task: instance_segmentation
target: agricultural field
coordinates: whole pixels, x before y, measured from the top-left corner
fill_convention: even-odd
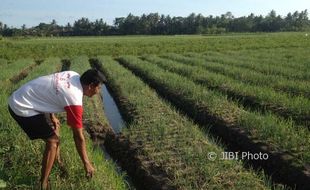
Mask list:
[[[13,90],[35,77],[63,70],[73,70],[81,73],[90,68],[100,69],[108,79],[106,86],[118,107],[126,125],[120,133],[115,133],[104,111],[109,109],[100,95],[91,99],[84,98],[84,125],[88,143],[88,151],[97,169],[95,177],[89,181],[81,175],[83,170],[66,122],[62,119],[61,153],[66,165],[66,170],[56,165],[51,176],[52,185],[57,189],[234,189],[310,189],[310,38],[303,33],[263,33],[261,34],[240,34],[217,36],[137,36],[65,38],[35,38],[1,39],[0,44],[1,83],[0,154],[0,187],[11,189],[35,189],[40,175],[38,169],[44,144],[37,141],[29,141],[9,115],[7,108],[7,99]],[[65,118],[60,113],[59,118]]]

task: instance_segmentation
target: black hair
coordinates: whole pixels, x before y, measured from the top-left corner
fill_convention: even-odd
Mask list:
[[[95,69],[90,69],[86,71],[81,75],[80,80],[81,84],[84,85],[88,85],[93,84],[97,86],[98,85],[104,83],[106,83],[106,79],[104,75],[99,71]]]

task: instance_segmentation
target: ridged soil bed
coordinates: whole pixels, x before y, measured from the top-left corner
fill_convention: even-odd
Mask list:
[[[200,86],[185,78],[169,72],[147,62],[141,60],[133,56],[126,56],[117,60],[135,74],[140,77],[153,88],[162,96],[171,102],[178,108],[203,127],[207,127],[213,124],[213,127],[209,127],[210,132],[216,137],[220,137],[229,147],[228,151],[237,152],[246,152],[268,154],[268,159],[248,159],[252,166],[259,168],[263,167],[272,177],[272,179],[278,182],[302,189],[310,186],[310,175],[308,166],[304,163],[307,162],[308,156],[307,152],[301,151],[304,157],[297,154],[297,156],[280,149],[284,146],[290,149],[290,145],[283,141],[279,142],[277,138],[259,134],[269,127],[273,127],[273,131],[285,127],[293,132],[288,134],[287,131],[278,130],[280,137],[284,139],[293,136],[294,143],[299,144],[298,149],[308,146],[306,142],[310,139],[307,138],[308,133],[298,133],[284,123],[280,123],[273,118],[251,113],[243,110],[232,104],[217,94],[213,94]],[[285,133],[291,136],[282,135]],[[300,137],[296,137],[297,133]]]
[[[16,75],[14,76],[9,79],[13,84],[15,84],[27,77],[28,73],[32,71],[30,70],[33,70],[33,68],[40,65],[44,60],[35,60],[35,63],[33,63],[25,68]]]
[[[153,91],[137,77],[109,57],[99,57],[97,61],[93,65],[102,70],[108,79],[108,87],[122,113],[127,123],[127,128],[123,130],[123,134],[126,139],[136,150],[132,153],[145,160],[145,164],[153,166],[148,172],[157,177],[159,171],[164,171],[159,177],[167,177],[169,185],[178,189],[271,189],[271,186],[262,173],[259,175],[251,170],[244,169],[241,163],[235,160],[210,160],[207,155],[212,152],[220,155],[224,150],[204,133],[199,130],[197,126],[176,111],[166,102],[160,99],[154,91]],[[138,170],[139,174],[143,172]],[[118,144],[115,148],[120,147]],[[100,62],[104,63],[100,66]],[[108,141],[113,143],[113,140]]]
[[[175,187],[169,184],[169,180],[166,173],[159,167],[158,167],[150,160],[146,157],[144,157],[138,153],[142,150],[135,144],[131,142],[128,138],[121,134],[115,134],[112,129],[109,125],[105,117],[101,113],[103,112],[102,105],[102,101],[100,96],[95,96],[92,100],[88,101],[87,105],[91,111],[92,115],[87,118],[85,124],[88,131],[91,136],[92,140],[99,145],[104,145],[104,146],[111,157],[120,165],[122,169],[126,171],[134,183],[135,187],[139,189],[176,189]]]

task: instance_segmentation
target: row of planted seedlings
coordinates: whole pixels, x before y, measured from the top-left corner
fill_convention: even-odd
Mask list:
[[[160,94],[171,102],[185,113],[192,118],[204,128],[208,128],[215,136],[219,137],[229,146],[229,150],[234,151],[240,151],[240,154],[247,156],[242,159],[249,162],[255,166],[262,167],[272,176],[274,180],[292,186],[296,186],[300,188],[309,187],[310,179],[308,166],[310,159],[309,144],[310,140],[309,133],[306,129],[296,129],[290,122],[286,122],[270,114],[263,115],[259,113],[246,111],[233,102],[228,100],[226,96],[218,92],[209,89],[195,83],[187,78],[160,68],[156,65],[133,56],[124,56],[119,59],[119,62],[141,77]],[[260,157],[255,159],[249,155],[269,155],[264,158]],[[212,123],[212,127],[207,126]]]
[[[299,62],[292,63],[287,67],[282,61],[284,60],[274,60],[270,56],[268,59],[258,58],[254,58],[250,56],[244,55],[240,56],[236,55],[231,55],[227,53],[222,53],[209,51],[202,54],[197,54],[201,57],[205,57],[205,59],[209,61],[220,62],[226,64],[233,65],[237,67],[253,70],[259,73],[262,73],[268,75],[277,75],[282,77],[286,79],[290,79],[300,81],[306,81],[310,79],[310,74],[303,69],[298,66]],[[196,53],[190,54],[191,55],[197,55]],[[288,63],[285,60],[284,63]],[[263,54],[260,56],[264,56]],[[256,52],[259,53],[259,51]]]
[[[295,47],[291,47],[293,48],[283,49],[283,48],[268,52],[264,51],[239,51],[241,52],[235,51],[228,51],[224,53],[228,56],[235,57],[239,60],[244,61],[248,60],[254,64],[259,64],[263,63],[265,65],[275,65],[292,71],[291,75],[283,73],[282,77],[283,76],[287,76],[288,79],[292,78],[300,80],[304,80],[309,79],[309,75],[306,70],[309,69],[308,58],[308,53],[305,48]]]
[[[214,58],[207,53],[203,54],[191,53],[185,53],[186,57],[178,57],[179,61],[186,59],[186,62],[189,62],[197,64],[197,61],[202,66],[214,72],[224,73],[229,76],[238,80],[241,80],[250,84],[269,87],[281,92],[284,92],[292,95],[309,97],[310,88],[308,88],[309,82],[308,78],[309,74],[306,68],[298,68],[299,63],[294,63],[296,69],[288,69],[281,66],[281,62],[279,62],[272,64],[268,61],[264,64],[260,65],[261,63],[254,62],[254,63],[244,58],[244,61],[239,60],[235,60],[235,57],[225,59],[223,55],[218,57],[214,56]],[[209,68],[202,65],[210,64]]]
[[[225,51],[224,50],[225,54],[235,57],[240,58],[240,60],[243,56],[245,59],[249,59],[261,63],[261,62],[280,65],[284,67],[285,68],[291,68],[300,70],[304,70],[305,73],[307,68],[309,68],[308,59],[308,53],[307,48],[301,47],[293,47],[289,48],[282,48],[270,50],[271,49],[265,50],[245,50],[231,51],[229,50]]]
[[[41,64],[44,61],[41,59],[37,59],[34,64],[32,64],[25,68],[21,71],[20,72],[19,74],[14,76],[8,79],[13,83],[16,83],[23,79],[23,78],[27,77],[28,73],[31,72],[32,69],[37,66]]]
[[[201,67],[193,65],[185,64],[171,60],[158,57],[158,56],[147,55],[142,57],[143,59],[156,64],[161,67],[172,72],[182,75],[192,80],[196,83],[205,86],[209,89],[215,90],[227,95],[230,98],[247,108],[257,110],[263,112],[272,112],[286,119],[291,119],[298,125],[302,125],[299,127],[308,127],[310,130],[310,100],[306,98],[290,96],[284,93],[280,93],[270,88],[258,86],[250,85],[226,76],[222,74],[214,73],[207,70],[201,69]]]
[[[200,54],[194,53],[185,53],[186,57],[184,56],[174,54],[170,54],[167,58],[170,56],[170,58],[176,60],[185,62],[190,64],[199,65],[211,71],[224,74],[230,77],[253,85],[264,86],[275,89],[275,90],[298,96],[302,96],[309,97],[310,90],[309,85],[307,78],[308,73],[306,71],[303,75],[302,72],[307,69],[298,69],[296,68],[296,72],[286,71],[287,69],[282,68],[279,63],[274,65],[273,67],[280,67],[280,69],[287,73],[286,77],[275,73],[272,69],[270,69],[264,73],[257,70],[261,70],[265,67],[271,67],[269,63],[266,63],[266,66],[261,66],[261,69],[256,69],[258,63],[254,64],[249,61],[245,61],[245,63],[232,59],[222,59],[222,56],[211,58],[207,55]],[[294,79],[294,75],[299,75],[299,77],[295,78]],[[252,65],[250,66],[239,66],[241,65]],[[306,78],[303,80],[301,80],[302,77]],[[291,76],[288,75],[291,72]],[[295,64],[298,65],[298,63]]]
[[[120,172],[125,170],[128,175],[124,177],[129,179],[128,188],[132,188],[133,184],[138,189],[175,189],[172,185],[168,183],[168,179],[163,175],[164,173],[147,158],[140,155],[137,145],[130,142],[128,138],[120,133],[121,134],[115,134],[103,113],[103,104],[101,96],[97,95],[91,99],[85,99],[84,103],[86,110],[84,116],[84,124],[95,143],[106,150],[106,157],[112,157],[115,161],[121,168]],[[89,67],[87,57],[81,57],[73,61],[73,65],[78,71],[82,71]],[[92,66],[102,71],[102,68],[97,58],[93,58],[88,60]],[[105,110],[110,108],[104,108]]]
[[[2,72],[4,73],[0,76],[1,81],[3,80],[7,80],[12,77],[16,75],[17,73],[18,72],[24,69],[30,65],[34,64],[34,63],[33,59],[26,59],[8,60],[0,58],[0,65],[2,70],[6,70],[6,72]]]
[[[1,145],[0,151],[1,159],[1,174],[0,179],[4,181],[1,185],[9,189],[39,189],[40,185],[39,181],[42,155],[44,147],[44,143],[40,140],[30,141],[26,135],[22,131],[11,117],[7,108],[7,101],[12,92],[28,81],[43,75],[50,74],[61,70],[62,67],[60,58],[47,58],[40,66],[36,67],[22,80],[13,82],[6,80],[1,82],[1,117],[0,121],[1,127],[0,131]],[[75,152],[75,147],[71,135],[65,127],[62,127],[61,148],[62,146],[61,156],[65,165],[65,170],[56,164],[51,174],[51,179],[52,187],[56,189],[94,189],[97,187],[111,187],[100,185],[103,182],[94,180],[90,182],[83,178],[83,168],[78,166],[82,165],[78,156]],[[92,151],[91,147],[88,147],[89,153],[97,158],[93,160],[97,164],[102,164],[101,154]],[[19,75],[22,68],[21,66],[12,76]],[[35,62],[29,59],[29,66]],[[110,167],[108,164],[106,167]]]
[[[135,155],[145,162],[146,167],[151,168],[148,172],[158,178],[167,178],[163,182],[169,184],[169,188],[176,189],[269,189],[271,186],[263,173],[257,174],[250,169],[248,170],[244,168],[241,161],[224,159],[220,158],[224,150],[220,145],[207,135],[207,132],[203,132],[191,121],[187,117],[182,115],[172,106],[167,102],[159,97],[156,92],[151,89],[138,78],[129,71],[120,65],[110,57],[100,57],[98,62],[102,62],[102,69],[108,80],[108,87],[112,93],[127,123],[127,128],[123,130],[123,135],[128,138],[130,143],[136,147]],[[220,156],[216,159],[209,155],[217,155]],[[132,163],[127,162],[128,166]]]
[[[91,102],[98,102],[98,98],[100,98],[100,95],[96,95],[91,98],[83,96],[83,124],[85,131],[85,136],[87,141],[88,155],[90,160],[93,164],[96,170],[93,178],[89,182],[86,178],[80,182],[85,183],[83,186],[75,185],[71,185],[73,189],[127,189],[127,184],[124,178],[124,174],[118,171],[117,166],[110,160],[106,159],[101,149],[97,146],[97,142],[91,140],[91,135],[86,133],[91,127],[95,126],[95,122],[97,118],[104,118],[101,110],[94,110]],[[64,62],[64,66],[65,70],[72,70],[79,73],[81,76],[86,70],[90,69],[87,56],[76,56]],[[64,153],[73,157],[77,160],[76,166],[79,166],[76,171],[71,171],[76,173],[73,175],[84,174],[83,165],[76,150],[71,150],[73,151]],[[66,134],[66,137],[73,149],[75,147],[70,128],[63,122],[63,128],[61,132]],[[93,113],[96,113],[97,117],[93,117]],[[99,103],[98,106],[102,104]],[[63,139],[60,140],[63,141]]]
[[[177,54],[168,54],[162,55],[162,57],[181,62],[188,64],[199,66],[203,68],[213,72],[222,74],[232,78],[252,85],[263,86],[275,89],[277,91],[297,96],[303,96],[309,99],[310,95],[310,89],[309,82],[305,81],[290,80],[279,76],[268,75],[264,74],[248,69],[237,67],[226,63],[215,61],[217,60],[208,61],[206,56],[194,53],[189,54],[185,54],[190,57],[188,57]]]
[[[100,101],[103,105],[101,98],[97,98],[97,101],[92,101],[92,109],[95,110],[92,114],[93,119],[88,129],[93,139],[103,145],[105,149],[109,154],[117,163],[122,169],[122,170],[127,172],[130,181],[128,186],[132,186],[133,183],[136,189],[176,189],[176,187],[170,182],[165,173],[159,166],[155,165],[153,161],[149,158],[141,154],[140,144],[133,142],[126,136],[122,132],[115,134],[111,126],[107,123],[106,119],[102,114],[97,114],[102,112],[102,107]],[[91,66],[98,69],[104,73],[102,67],[101,61],[96,58],[89,59]],[[122,113],[127,114],[132,112],[134,110],[130,109]],[[103,109],[109,109],[108,107]]]
[[[5,81],[9,81],[13,83],[17,83],[18,82],[27,76],[28,73],[35,67],[39,65],[43,61],[39,59],[34,61],[34,60],[30,58],[25,58],[27,59],[20,59],[13,61],[9,61],[9,63],[1,65],[1,69],[6,72],[2,72],[1,77],[0,75],[0,80]]]

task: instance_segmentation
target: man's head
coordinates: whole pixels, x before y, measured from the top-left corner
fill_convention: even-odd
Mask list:
[[[80,78],[80,81],[83,87],[83,94],[89,97],[91,97],[99,92],[102,84],[106,83],[106,79],[104,75],[99,71],[95,69],[90,69],[85,72],[84,72]]]

